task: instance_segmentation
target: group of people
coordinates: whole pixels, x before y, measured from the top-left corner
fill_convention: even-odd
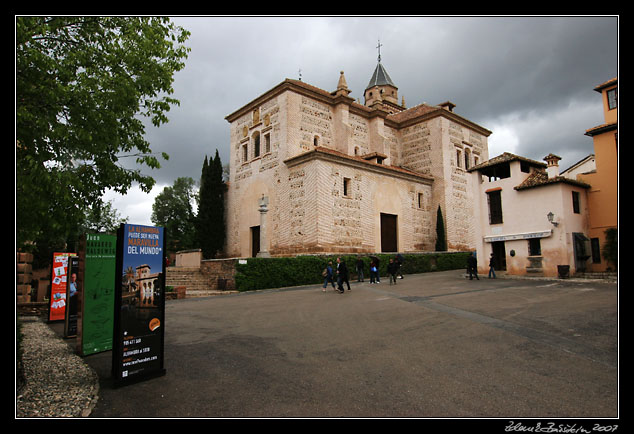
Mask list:
[[[350,291],[349,272],[345,262],[340,256],[336,260],[336,268],[333,269],[332,261],[329,261],[327,266],[324,270],[322,274],[324,278],[324,282],[322,291],[326,291],[329,282],[334,289],[342,293],[344,292],[344,283],[347,287],[347,290]],[[402,280],[403,276],[401,270],[403,259],[402,255],[397,254],[395,258],[390,258],[387,268],[388,274],[390,278],[390,284],[396,284],[397,274]],[[370,268],[370,284],[376,284],[380,283],[379,266],[379,259],[375,257],[371,257]],[[356,264],[357,276],[358,282],[364,282],[364,275],[365,263],[361,257],[358,257]],[[335,277],[337,282],[337,286],[335,286]]]
[[[467,272],[469,275],[470,280],[473,280],[474,275],[477,280],[479,279],[477,272],[477,259],[475,254],[471,254],[467,259]],[[496,278],[495,269],[495,262],[494,255],[495,254],[491,253],[489,261],[489,269],[488,278]]]
[[[328,284],[331,284],[333,289],[337,290],[340,293],[344,293],[344,283],[350,292],[349,272],[345,262],[340,256],[336,260],[336,268],[333,269],[333,264],[330,260],[327,266],[322,273],[324,280],[322,291],[326,291]],[[390,258],[387,270],[390,280],[390,285],[396,284],[397,276],[403,278],[401,267],[403,263],[403,255],[397,254],[395,258]],[[379,267],[379,259],[375,257],[371,257],[370,268],[370,284],[376,284],[380,283]],[[477,259],[474,253],[467,258],[467,271],[471,281],[474,277],[479,280],[477,272]],[[358,257],[356,264],[357,278],[359,282],[364,282],[364,273],[365,263],[361,257]],[[489,278],[496,278],[494,266],[495,262],[493,253],[492,252],[489,261]],[[335,286],[335,279],[338,284]]]

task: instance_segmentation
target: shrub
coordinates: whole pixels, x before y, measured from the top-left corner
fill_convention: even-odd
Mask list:
[[[350,273],[350,280],[356,279],[356,262],[359,255],[353,254],[347,255],[330,255],[269,258],[248,258],[245,263],[237,263],[235,279],[236,289],[242,291],[295,286],[323,283],[322,272],[330,260],[333,264],[333,269],[336,268],[336,258],[340,257],[345,261]],[[464,269],[469,252],[435,253],[403,254],[404,262],[402,269],[402,274],[411,274],[458,269]],[[369,265],[371,261],[370,256],[378,257],[379,261],[379,275],[386,276],[389,258],[395,258],[394,254],[361,255],[364,265],[364,276],[369,279]]]

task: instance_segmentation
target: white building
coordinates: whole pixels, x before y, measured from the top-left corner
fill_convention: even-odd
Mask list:
[[[589,185],[560,175],[558,164],[560,158],[552,154],[545,157],[546,164],[508,153],[503,154],[470,169],[475,179],[477,203],[477,252],[479,273],[487,273],[490,255],[494,256],[496,271],[504,270],[507,274],[557,276],[560,266],[569,267],[569,274],[585,270],[590,253],[588,234],[588,211],[587,190]]]

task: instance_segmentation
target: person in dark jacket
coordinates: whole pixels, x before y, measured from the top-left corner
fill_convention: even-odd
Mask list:
[[[495,280],[496,276],[494,268],[495,262],[493,253],[491,253],[489,263],[489,272],[488,276],[490,279],[492,275]]]
[[[397,274],[401,277],[399,278],[403,279],[403,276],[401,268],[404,262],[404,258],[399,252],[396,256],[396,260],[395,261],[397,265]]]
[[[477,259],[475,255],[475,252],[468,257],[467,262],[467,266],[470,280],[472,280],[474,275],[475,275],[476,279],[479,280],[479,278],[477,274]]]
[[[370,283],[373,284],[378,283],[377,278],[378,280],[378,270],[376,262],[373,259],[370,263]]]
[[[396,284],[396,274],[398,270],[399,266],[397,262],[390,258],[389,263],[387,269],[389,276],[390,281],[390,285],[395,284]]]
[[[342,293],[344,292],[343,283],[347,283],[347,289],[350,290],[349,278],[348,271],[347,267],[345,263],[341,258],[337,258],[337,280],[339,292]]]

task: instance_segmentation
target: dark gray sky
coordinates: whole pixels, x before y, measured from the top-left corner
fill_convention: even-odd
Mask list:
[[[583,135],[586,130],[604,122],[601,96],[592,88],[618,75],[619,21],[617,16],[575,16],[409,17],[174,17],[172,21],[192,32],[186,45],[191,48],[185,69],[175,74],[173,97],[181,101],[168,114],[170,122],[158,128],[148,127],[147,136],[154,152],[167,152],[171,158],[158,170],[143,169],[158,181],[150,195],[133,189],[126,197],[108,195],[121,215],[129,218],[130,223],[149,224],[153,197],[179,177],[188,176],[198,180],[205,155],[213,157],[217,148],[224,165],[229,162],[229,126],[224,117],[288,78],[300,78],[305,82],[328,91],[335,91],[340,71],[344,71],[351,96],[363,100],[363,92],[377,63],[377,42],[381,43],[381,60],[409,108],[421,103],[437,104],[448,100],[456,104],[456,113],[492,131],[489,141],[489,156],[493,157],[507,151],[540,161],[551,152],[562,157],[561,168],[566,168],[593,152],[592,138]]]

